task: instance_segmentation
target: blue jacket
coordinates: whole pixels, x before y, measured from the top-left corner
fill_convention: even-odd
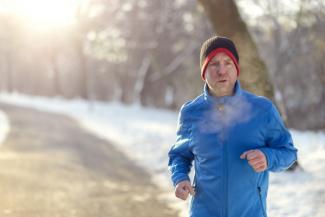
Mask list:
[[[297,150],[293,145],[291,135],[284,125],[277,110],[271,101],[263,97],[257,96],[241,89],[237,80],[234,95],[216,98],[209,94],[206,85],[202,95],[183,105],[180,111],[176,142],[169,152],[169,168],[174,186],[181,181],[190,180],[188,175],[194,160],[195,174],[193,182],[196,193],[191,199],[190,212],[190,217],[266,217],[266,200],[268,188],[268,181],[269,171],[283,171],[293,164],[297,157]],[[264,153],[267,159],[268,167],[266,171],[259,173],[255,172],[245,159],[240,159],[240,155],[244,152],[252,149],[259,149]]]

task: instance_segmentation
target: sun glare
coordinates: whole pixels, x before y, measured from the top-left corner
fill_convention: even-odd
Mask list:
[[[14,15],[22,19],[23,22],[30,26],[34,28],[48,28],[66,26],[72,24],[74,21],[75,15],[78,5],[82,0],[14,0],[12,1],[8,1],[10,12]]]

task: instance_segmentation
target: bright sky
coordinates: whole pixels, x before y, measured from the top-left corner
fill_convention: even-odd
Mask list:
[[[0,12],[12,15],[18,17],[25,24],[30,27],[38,29],[48,29],[54,27],[60,27],[69,25],[73,23],[76,11],[78,6],[83,0],[0,0]]]
[[[266,14],[270,14],[278,18],[279,20],[282,17],[282,21],[290,22],[292,18],[290,16],[288,17],[289,14],[296,14],[299,9],[301,0],[292,0],[288,1],[274,0],[236,0],[236,2],[242,15],[244,15],[245,21],[251,24],[252,25],[260,24],[260,22],[259,17]],[[288,16],[286,18],[282,16]]]

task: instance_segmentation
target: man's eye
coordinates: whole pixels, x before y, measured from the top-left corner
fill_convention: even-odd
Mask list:
[[[230,66],[231,66],[231,62],[226,62],[225,65]]]

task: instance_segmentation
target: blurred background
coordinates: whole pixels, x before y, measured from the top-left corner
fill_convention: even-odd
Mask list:
[[[186,101],[201,93],[203,83],[199,76],[199,52],[202,41],[215,34],[226,35],[238,43],[242,73],[241,79],[245,81],[244,87],[267,96],[274,95],[283,112],[287,115],[289,127],[300,129],[325,129],[325,78],[324,65],[325,43],[324,0],[297,0],[286,2],[275,0],[200,1],[190,0],[161,1],[155,0],[37,0],[0,0],[0,85],[1,91],[43,96],[61,96],[68,99],[81,98],[86,100],[119,101],[128,104],[136,103],[146,106],[176,110]],[[266,79],[251,74],[263,74],[263,70],[267,72]],[[259,91],[266,88],[272,92]],[[252,89],[253,85],[262,86]],[[250,55],[256,56],[251,58],[246,57]]]
[[[299,168],[289,173],[272,174],[268,204],[269,217],[324,217],[325,209],[325,42],[325,0],[174,0],[170,1],[152,0],[0,0],[0,193],[3,197],[0,206],[0,216],[83,216],[146,217],[187,216],[187,203],[175,199],[167,168],[167,153],[175,139],[178,111],[182,104],[202,93],[204,82],[200,78],[199,57],[201,43],[215,34],[230,37],[235,43],[239,51],[241,72],[240,77],[242,87],[259,95],[267,96],[275,102],[292,134],[295,144],[299,150]]]

